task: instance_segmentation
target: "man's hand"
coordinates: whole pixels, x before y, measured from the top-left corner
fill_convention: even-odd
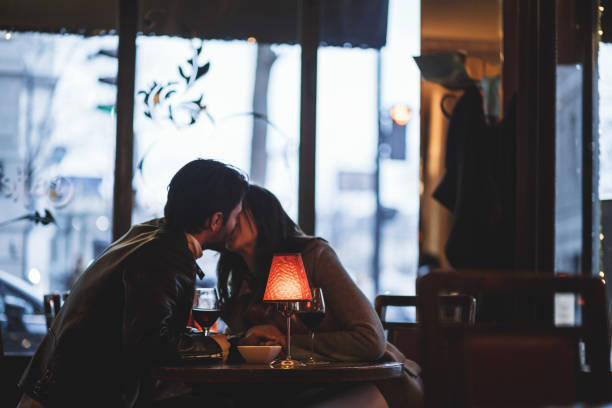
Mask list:
[[[221,334],[217,334],[213,335],[209,336],[218,343],[222,350],[223,360],[224,363],[226,361],[229,354],[230,348],[230,344],[225,335]]]
[[[284,347],[286,346],[286,338],[275,325],[258,325],[250,328],[245,335],[239,342],[239,345],[280,345]]]

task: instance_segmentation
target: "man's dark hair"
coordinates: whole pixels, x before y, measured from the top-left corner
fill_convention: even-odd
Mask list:
[[[245,176],[235,168],[214,160],[206,159],[196,159],[183,166],[173,177],[169,185],[167,200],[164,211],[166,222],[169,228],[191,233],[198,233],[203,230],[207,219],[217,212],[222,212],[225,224],[230,213],[242,200],[248,188],[248,182]]]

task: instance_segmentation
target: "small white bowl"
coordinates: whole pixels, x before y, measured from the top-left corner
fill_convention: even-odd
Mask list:
[[[275,345],[271,346],[239,346],[237,347],[240,353],[243,357],[248,363],[269,363],[280,353],[281,349],[281,345]]]

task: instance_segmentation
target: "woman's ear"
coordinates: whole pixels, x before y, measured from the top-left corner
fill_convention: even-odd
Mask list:
[[[222,212],[216,212],[211,216],[210,227],[214,232],[218,232],[223,227],[223,223],[224,217]]]

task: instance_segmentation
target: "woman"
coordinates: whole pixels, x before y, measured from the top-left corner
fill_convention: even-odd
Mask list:
[[[273,254],[281,252],[300,252],[311,287],[322,288],[326,305],[326,314],[317,331],[314,343],[315,359],[346,361],[372,361],[380,359],[387,353],[387,358],[402,359],[402,355],[385,342],[384,333],[379,319],[368,300],[352,280],[341,264],[332,248],[322,239],[305,235],[286,213],[277,198],[270,192],[262,187],[251,185],[243,201],[243,209],[235,229],[226,244],[227,251],[222,252],[218,265],[218,287],[221,299],[221,314],[231,333],[246,333],[246,341],[257,342],[273,341],[284,343],[285,321],[273,306],[262,302]],[[310,338],[307,327],[294,317],[292,321],[292,357],[298,358],[307,356],[310,346]],[[420,402],[420,389],[413,388],[409,392]],[[402,399],[407,402],[405,398],[414,399],[406,394]],[[399,353],[396,358],[389,350]],[[410,386],[418,386],[413,380]]]
[[[222,253],[218,266],[218,282],[222,303],[222,316],[232,332],[244,332],[253,326],[271,324],[285,332],[283,320],[272,305],[263,305],[262,300],[273,254],[279,252],[301,252],[306,271],[311,287],[321,287],[325,298],[327,313],[318,330],[315,339],[315,351],[326,358],[341,361],[376,360],[383,356],[385,349],[384,333],[380,322],[367,299],[352,281],[338,260],[334,252],[324,240],[306,236],[284,211],[278,200],[272,193],[258,186],[250,186],[243,202],[243,209],[235,230],[226,244],[226,248],[233,253]],[[303,350],[308,349],[310,342],[306,327],[294,318],[292,343]],[[297,348],[294,356],[300,357]],[[230,273],[232,281],[228,284]]]

